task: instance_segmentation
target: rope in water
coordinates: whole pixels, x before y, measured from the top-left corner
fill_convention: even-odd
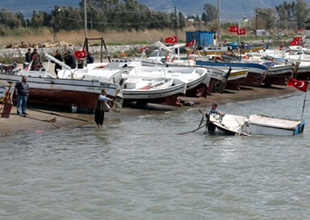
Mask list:
[[[40,119],[32,117],[25,115],[20,115],[23,117],[36,120],[44,122],[48,122],[53,124],[56,128],[60,129],[60,127],[55,124],[56,120],[56,117],[53,118],[49,120],[45,119]]]
[[[192,133],[206,126],[204,125],[202,125],[202,123],[204,119],[204,115],[203,114],[200,122],[198,126],[199,127],[194,130],[186,132],[178,133],[176,133],[180,135],[183,134]]]
[[[71,119],[82,121],[87,122],[91,122],[91,121],[84,119],[74,117],[68,116],[63,115],[52,112],[48,112],[36,109],[31,109],[31,110],[47,114],[49,114],[57,116],[66,118]]]

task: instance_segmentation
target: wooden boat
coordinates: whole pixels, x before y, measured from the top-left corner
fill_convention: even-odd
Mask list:
[[[243,82],[242,85],[251,86],[259,86],[264,79],[267,73],[268,69],[268,67],[264,65],[256,63],[250,63],[252,62],[245,63],[237,61],[231,62],[216,62],[209,60],[203,60],[197,59],[196,61],[196,65],[200,66],[215,67],[219,68],[223,67],[227,68],[231,67],[233,71],[234,70],[247,69],[248,73],[246,78]]]
[[[286,85],[287,82],[292,75],[294,70],[294,66],[293,64],[289,64],[281,63],[283,64],[270,63],[272,64],[267,64],[265,65],[270,65],[269,71],[268,71],[264,80],[263,79],[263,83],[267,86],[276,85]]]
[[[303,132],[305,124],[305,122],[297,120],[290,119],[278,118],[256,114],[251,115],[248,117],[228,114],[221,116],[214,114],[210,114],[209,119],[208,132],[214,132],[216,128],[224,134],[233,135],[242,135],[246,136],[255,135],[277,135],[281,136],[296,135]]]
[[[206,98],[208,92],[208,88],[210,80],[209,72],[206,68],[183,66],[159,66],[157,65],[152,67],[146,66],[142,66],[141,75],[145,76],[154,77],[163,77],[172,78],[180,80],[186,84],[186,92],[185,96],[190,97],[202,97]]]
[[[125,80],[123,84],[123,94],[124,102],[136,102],[139,106],[144,105],[148,103],[162,104],[167,105],[177,106],[181,106],[179,99],[180,96],[184,96],[186,92],[186,84],[180,80],[172,78],[162,77],[151,77],[135,75],[128,75]]]
[[[226,89],[231,90],[240,90],[240,85],[246,80],[248,73],[248,69],[232,69],[230,72],[229,76],[227,80],[227,82]],[[228,68],[223,68],[224,71],[228,70]]]
[[[248,134],[253,135],[296,135],[303,132],[305,124],[305,121],[294,120],[290,119],[278,118],[272,117],[256,114],[249,116],[242,128],[242,131]]]
[[[80,110],[85,110],[92,111],[95,109],[98,97],[102,89],[107,89],[108,95],[112,98],[118,96],[121,89],[120,85],[109,83],[104,83],[97,81],[84,80],[68,79],[61,79],[53,77],[45,77],[29,75],[28,80],[30,97],[27,103],[34,104],[40,104],[67,107],[71,108],[74,103]],[[0,74],[0,84],[8,84],[8,82],[16,83],[16,81],[21,80],[22,75],[16,75]]]

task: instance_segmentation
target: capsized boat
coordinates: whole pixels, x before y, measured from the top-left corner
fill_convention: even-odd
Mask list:
[[[296,135],[303,132],[305,125],[305,121],[296,120],[283,118],[279,118],[257,114],[253,114],[248,117],[228,114],[222,116],[215,114],[210,114],[209,118],[208,131],[213,133],[217,129],[225,134],[232,135],[240,135],[244,136],[257,135],[276,135],[281,136]]]

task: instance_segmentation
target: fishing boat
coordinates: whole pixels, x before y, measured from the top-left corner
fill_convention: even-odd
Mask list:
[[[250,136],[253,135],[274,135],[283,136],[296,135],[302,133],[304,130],[305,125],[305,121],[281,118],[272,117],[258,114],[253,114],[248,117],[243,116],[226,114],[227,115],[221,116],[216,114],[210,114],[209,119],[208,131],[213,133],[216,129],[225,134],[232,135]]]
[[[123,85],[123,97],[125,103],[135,102],[138,106],[143,106],[149,103],[168,105],[175,106],[183,106],[179,101],[179,97],[185,95],[186,91],[186,84],[180,80],[172,78],[162,77],[155,77],[157,78],[152,77],[137,75],[128,75],[125,79]]]
[[[161,66],[157,65],[152,67],[146,66],[142,66],[142,70],[141,74],[144,76],[155,77],[165,77],[172,78],[180,80],[186,84],[186,97],[202,97],[206,98],[208,92],[208,88],[210,80],[210,74],[206,68],[197,67],[181,66]]]
[[[231,66],[232,70],[248,69],[247,70],[247,75],[246,79],[242,82],[242,85],[251,86],[259,86],[263,81],[268,71],[268,67],[264,65],[256,63],[250,63],[252,62],[246,63],[236,61],[228,62],[214,62],[214,60],[197,59],[196,61],[196,65],[201,66],[212,67],[223,68],[221,67],[230,68]]]
[[[29,91],[30,97],[28,101],[29,104],[38,104],[43,105],[68,107],[71,109],[72,105],[77,106],[79,110],[86,110],[91,112],[95,109],[97,102],[98,97],[102,89],[107,89],[109,97],[114,98],[120,95],[121,88],[120,85],[109,83],[103,83],[98,81],[90,80],[62,79],[57,78],[53,76],[46,77],[30,75],[28,77]],[[21,79],[22,75],[16,75],[0,74],[0,85],[12,83],[14,84]]]

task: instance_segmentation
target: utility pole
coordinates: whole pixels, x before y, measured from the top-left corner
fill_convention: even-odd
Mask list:
[[[60,8],[56,5],[55,6],[55,14],[54,29],[54,42],[57,42],[57,21],[58,23],[57,16],[59,10],[60,12]]]
[[[217,4],[218,10],[218,44],[220,44],[221,40],[220,25],[220,0],[217,0],[218,6]]]
[[[175,35],[176,37],[178,33],[177,29],[178,30],[177,16],[177,10],[175,6],[174,10],[175,8],[175,26],[174,24],[175,31]]]
[[[255,34],[255,38],[257,38],[257,29],[258,21],[257,23],[258,15],[257,9],[255,10],[256,18],[256,23]]]
[[[86,0],[84,0],[84,17],[85,31],[85,38],[87,38],[87,7]]]

